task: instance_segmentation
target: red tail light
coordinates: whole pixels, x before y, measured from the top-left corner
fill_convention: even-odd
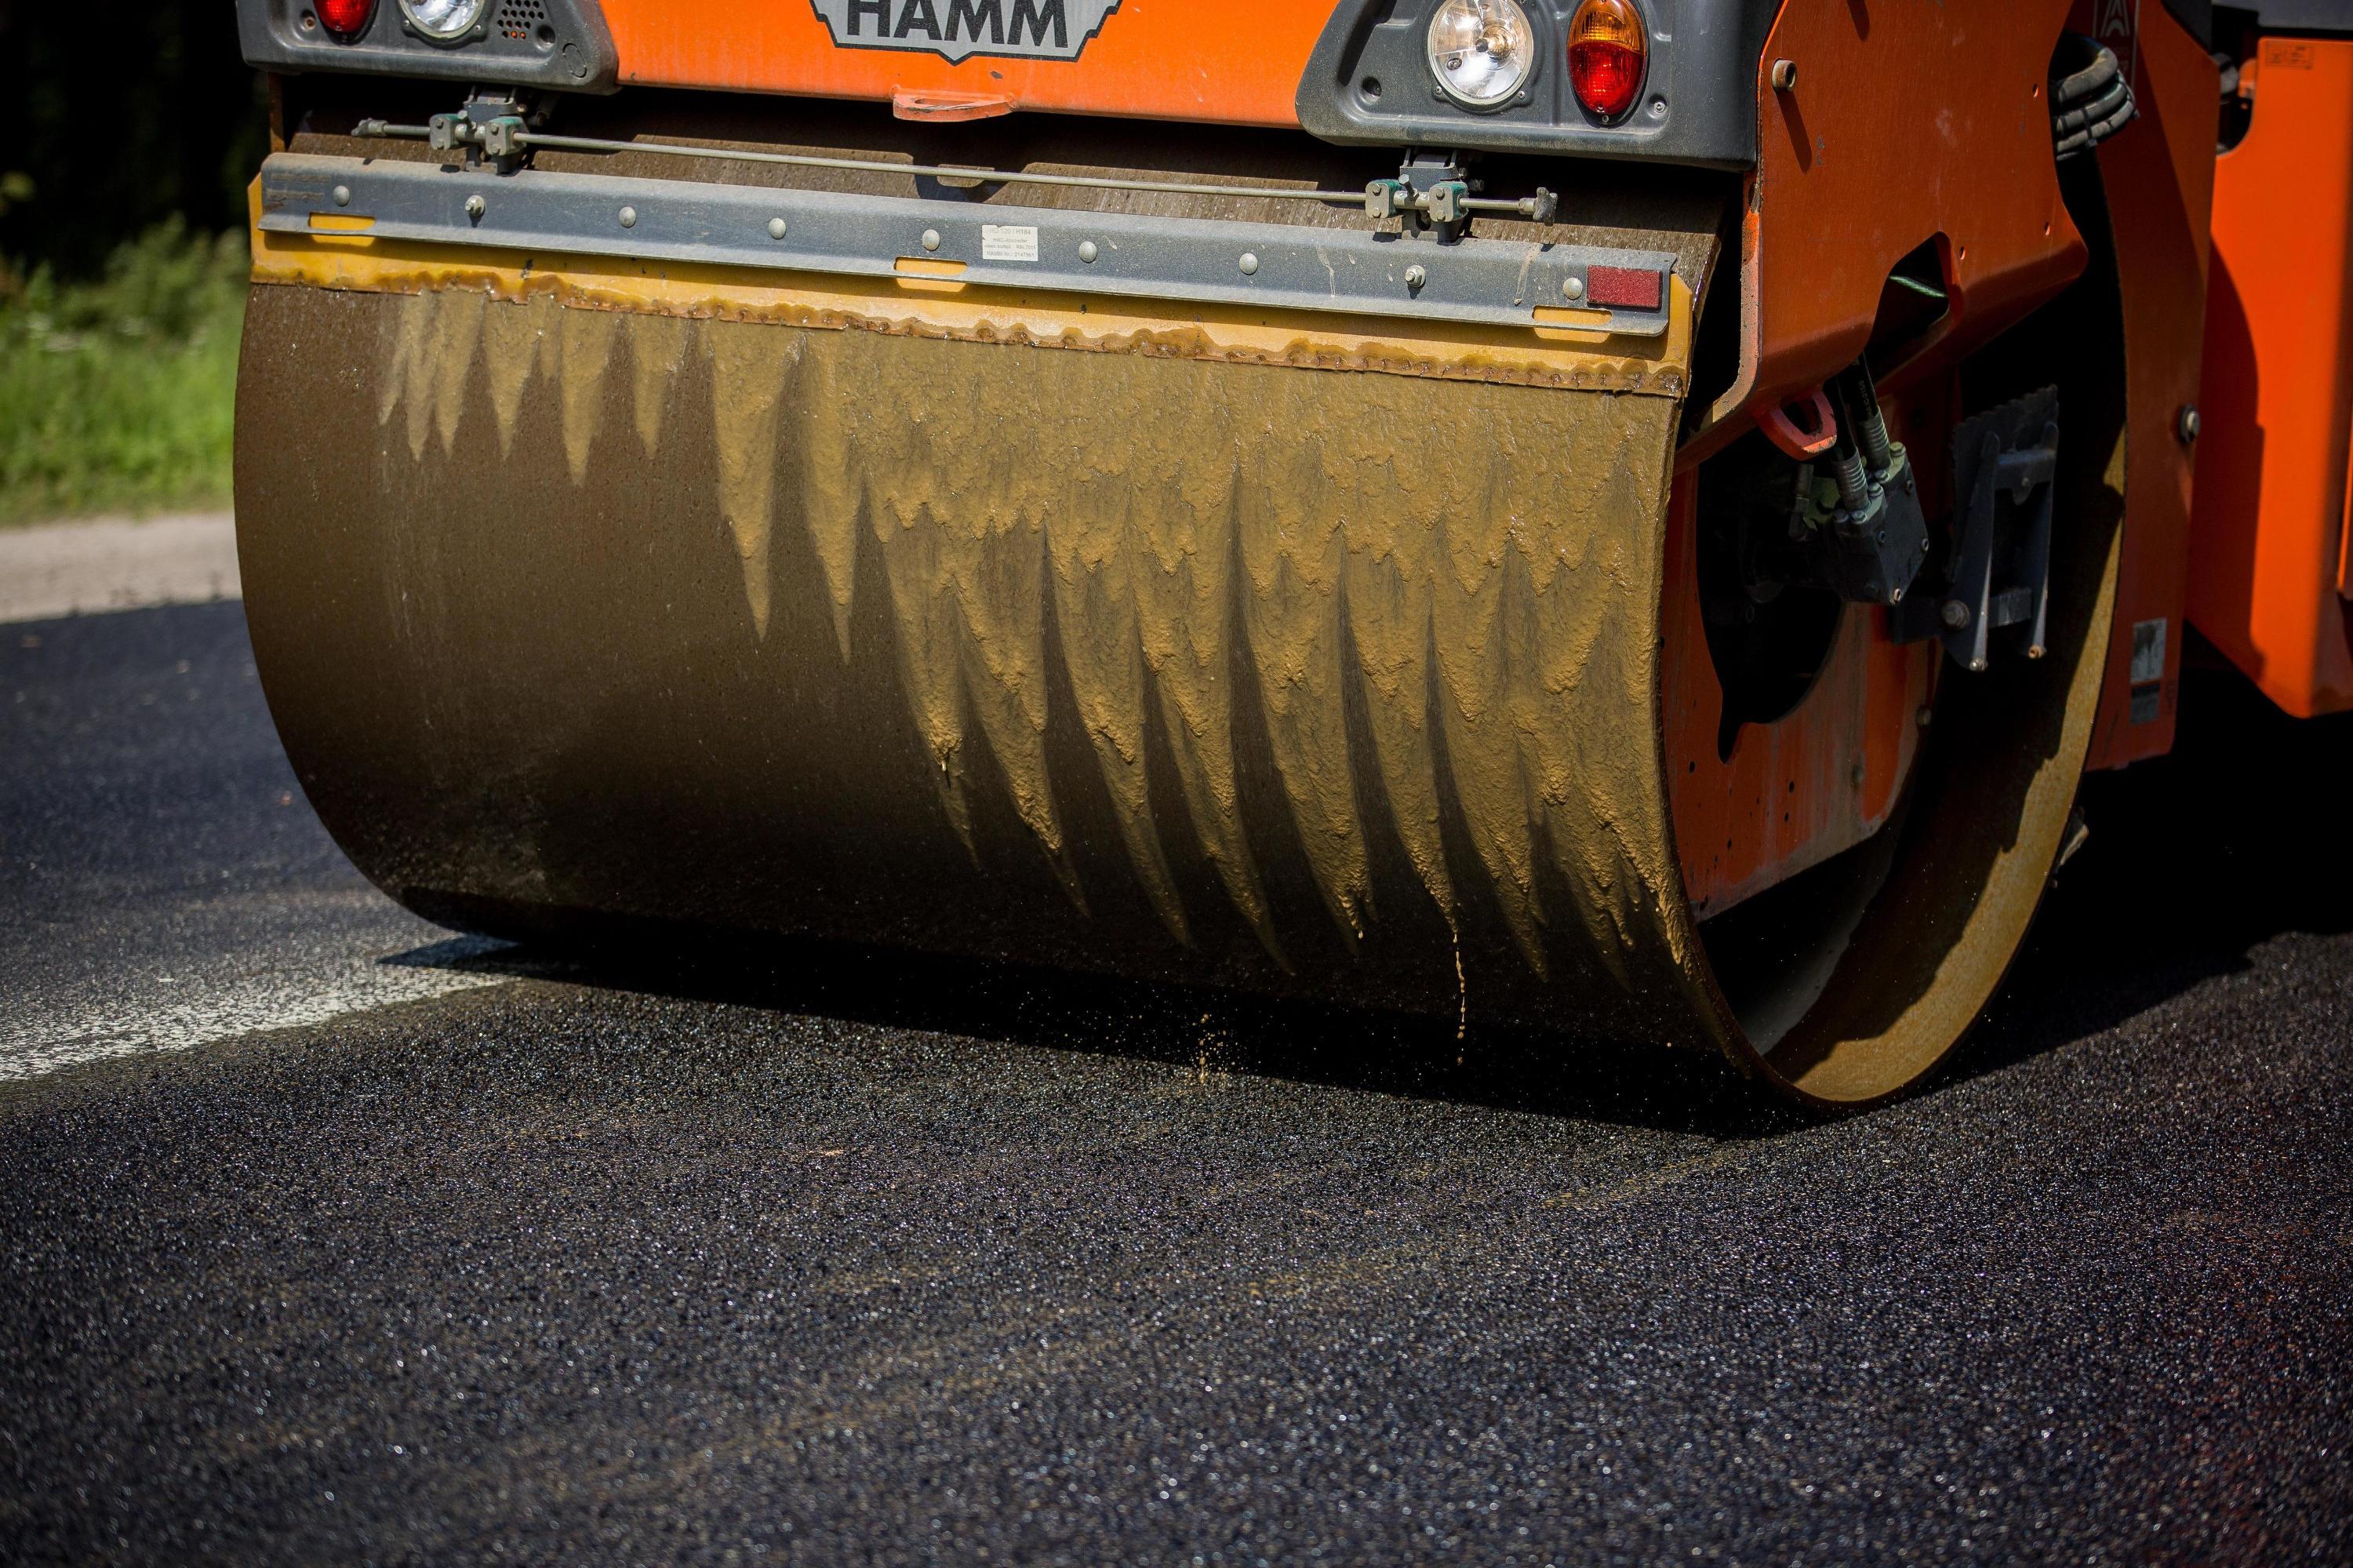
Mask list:
[[[1611,122],[1620,118],[1632,108],[1640,93],[1646,68],[1647,35],[1640,16],[1629,0],[1585,0],[1576,13],[1569,30],[1567,58],[1572,87],[1580,103],[1594,115]]]
[[[372,16],[376,0],[314,0],[316,13],[321,22],[330,33],[343,38],[353,37],[364,30]]]

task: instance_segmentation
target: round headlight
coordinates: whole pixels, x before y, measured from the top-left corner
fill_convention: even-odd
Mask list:
[[[1528,16],[1517,0],[1443,0],[1432,16],[1427,37],[1428,57],[1435,79],[1448,95],[1464,105],[1484,109],[1509,101],[1528,81],[1535,63],[1535,41]]]
[[[398,0],[403,14],[418,33],[435,40],[448,41],[461,37],[473,29],[481,17],[488,0]]]

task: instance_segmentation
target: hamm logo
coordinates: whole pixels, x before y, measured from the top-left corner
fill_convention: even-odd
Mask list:
[[[817,14],[828,25],[837,47],[929,51],[958,62],[974,54],[1020,58],[1075,59],[1121,0],[811,0]]]

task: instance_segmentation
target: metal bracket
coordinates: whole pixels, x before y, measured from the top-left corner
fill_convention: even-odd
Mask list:
[[[1366,189],[1366,213],[1376,219],[1399,218],[1409,232],[1428,228],[1441,243],[1452,243],[1461,238],[1474,212],[1507,211],[1537,223],[1550,223],[1557,216],[1557,196],[1547,188],[1538,187],[1534,196],[1514,202],[1482,199],[1483,182],[1470,179],[1462,162],[1451,154],[1435,160],[1410,150],[1396,178],[1371,180]]]
[[[2048,387],[1961,422],[1953,434],[1955,517],[1942,593],[1919,595],[1895,619],[1894,634],[1900,641],[1940,638],[1948,655],[1969,671],[1988,668],[1994,630],[2017,627],[2013,639],[2027,658],[2040,658],[2046,648],[2049,563],[2058,436],[2056,387]]]
[[[1810,550],[1824,585],[1850,602],[1901,606],[1930,548],[1915,474],[1905,447],[1889,437],[1867,366],[1860,360],[1813,397],[1830,440],[1808,443],[1812,450],[1827,455],[1806,464],[1799,472],[1790,525],[1791,537]]]
[[[544,113],[534,114],[520,95],[510,90],[484,90],[477,92],[456,112],[432,114],[427,124],[427,143],[434,151],[462,154],[468,163],[487,158],[501,175],[513,174],[529,156],[528,138],[531,125]]]
[[[961,284],[1537,329],[1548,324],[1537,313],[1584,299],[1592,267],[1672,271],[1674,258],[1664,253],[1470,238],[1439,249],[1390,233],[1295,224],[1157,217],[1132,214],[522,169],[503,175],[465,165],[278,153],[262,165],[259,228],[269,232],[307,233],[313,213],[371,218],[370,237],[551,255],[603,256],[873,277],[904,274],[902,259],[962,266],[951,274]],[[1657,309],[1611,308],[1599,331],[1651,338],[1665,333],[1672,295],[1662,285]]]

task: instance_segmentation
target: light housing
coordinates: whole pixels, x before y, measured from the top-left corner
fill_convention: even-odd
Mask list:
[[[433,41],[445,43],[459,40],[472,32],[482,19],[489,0],[397,0],[404,16],[415,32]]]
[[[364,30],[373,15],[376,0],[314,0],[315,13],[320,22],[329,33],[339,38],[347,40],[356,37]]]
[[[1640,96],[1647,66],[1647,29],[1631,0],[1583,0],[1571,21],[1567,49],[1570,83],[1577,101],[1588,111],[1606,122],[1616,122],[1630,111]]]
[[[1518,0],[1444,0],[1433,12],[1427,34],[1427,56],[1433,79],[1446,95],[1463,106],[1480,109],[1494,108],[1512,101],[1532,79],[1537,59],[1534,27]]]

